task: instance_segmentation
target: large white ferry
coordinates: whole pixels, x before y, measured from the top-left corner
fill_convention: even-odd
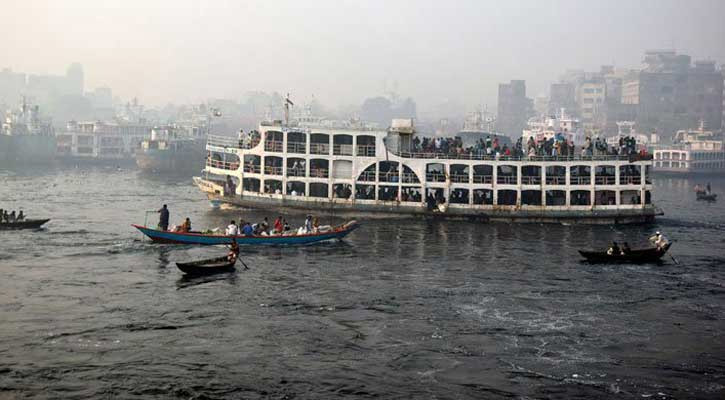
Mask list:
[[[714,174],[725,175],[725,150],[722,133],[715,133],[706,129],[702,123],[698,130],[681,130],[676,133],[672,145],[656,147],[654,151],[654,163],[655,171],[664,173],[677,174]]]
[[[382,216],[420,215],[475,219],[529,222],[636,223],[652,221],[659,213],[652,203],[651,161],[632,156],[505,157],[474,153],[418,153],[410,151],[416,135],[412,120],[394,120],[391,128],[385,130],[369,128],[362,124],[337,125],[312,121],[308,124],[274,122],[262,122],[257,130],[238,138],[210,136],[206,144],[207,156],[203,177],[194,177],[195,183],[211,200],[255,208],[268,208],[282,211],[298,209],[325,213]]]

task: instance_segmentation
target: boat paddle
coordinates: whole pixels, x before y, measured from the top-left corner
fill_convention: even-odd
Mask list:
[[[669,254],[672,260],[675,264],[675,265],[679,265],[679,263],[676,258],[675,258],[671,252]],[[673,244],[676,241],[672,241]]]

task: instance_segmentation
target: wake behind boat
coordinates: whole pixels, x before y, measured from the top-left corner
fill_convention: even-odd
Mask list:
[[[247,236],[237,235],[231,236],[220,234],[191,233],[164,231],[133,224],[133,226],[153,241],[157,243],[193,244],[208,245],[220,245],[229,244],[230,239],[234,239],[239,245],[302,245],[334,240],[341,240],[351,232],[359,227],[358,221],[352,220],[342,225],[334,227],[329,230],[312,233],[294,234],[270,235],[257,235]]]
[[[33,229],[40,229],[42,225],[50,221],[50,219],[29,219],[25,220],[12,222],[0,222],[0,230],[10,230]]]

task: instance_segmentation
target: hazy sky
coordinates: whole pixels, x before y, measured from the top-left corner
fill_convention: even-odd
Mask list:
[[[137,96],[146,104],[197,102],[213,96],[239,99],[246,90],[291,91],[293,98],[304,99],[313,94],[327,105],[358,104],[366,97],[383,93],[384,82],[397,82],[398,93],[416,98],[422,111],[448,99],[471,108],[480,103],[496,104],[497,83],[515,79],[526,79],[529,97],[545,93],[549,83],[570,67],[597,70],[601,63],[633,68],[640,65],[644,49],[673,47],[696,58],[712,58],[720,64],[725,62],[725,0],[583,1],[462,1],[450,0],[428,1],[294,1],[74,0],[0,0],[3,17],[0,21],[0,66],[31,73],[63,73],[70,62],[82,62],[86,76],[86,87],[109,86],[123,98]]]

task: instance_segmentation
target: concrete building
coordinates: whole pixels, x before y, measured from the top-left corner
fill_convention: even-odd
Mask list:
[[[606,87],[605,81],[601,76],[596,75],[587,77],[578,83],[576,90],[576,95],[582,126],[587,133],[598,134],[604,125],[602,116],[605,109]]]
[[[557,115],[563,107],[569,115],[578,116],[578,107],[576,102],[575,89],[575,85],[570,82],[560,82],[550,84],[550,95],[548,109],[548,115]]]
[[[639,132],[648,132],[655,130],[665,138],[671,137],[677,131],[698,126],[702,120],[709,129],[718,130],[722,125],[723,103],[723,79],[722,72],[715,69],[715,63],[711,61],[698,61],[691,65],[691,56],[679,54],[671,50],[660,50],[645,52],[644,67],[640,70],[628,75],[624,80],[622,86],[622,103],[633,106],[636,110],[636,119]]]
[[[513,138],[518,138],[521,134],[526,125],[527,120],[533,109],[533,100],[526,97],[526,86],[524,80],[513,80],[507,84],[505,83],[499,84],[498,94],[497,117],[497,131],[505,134]]]

